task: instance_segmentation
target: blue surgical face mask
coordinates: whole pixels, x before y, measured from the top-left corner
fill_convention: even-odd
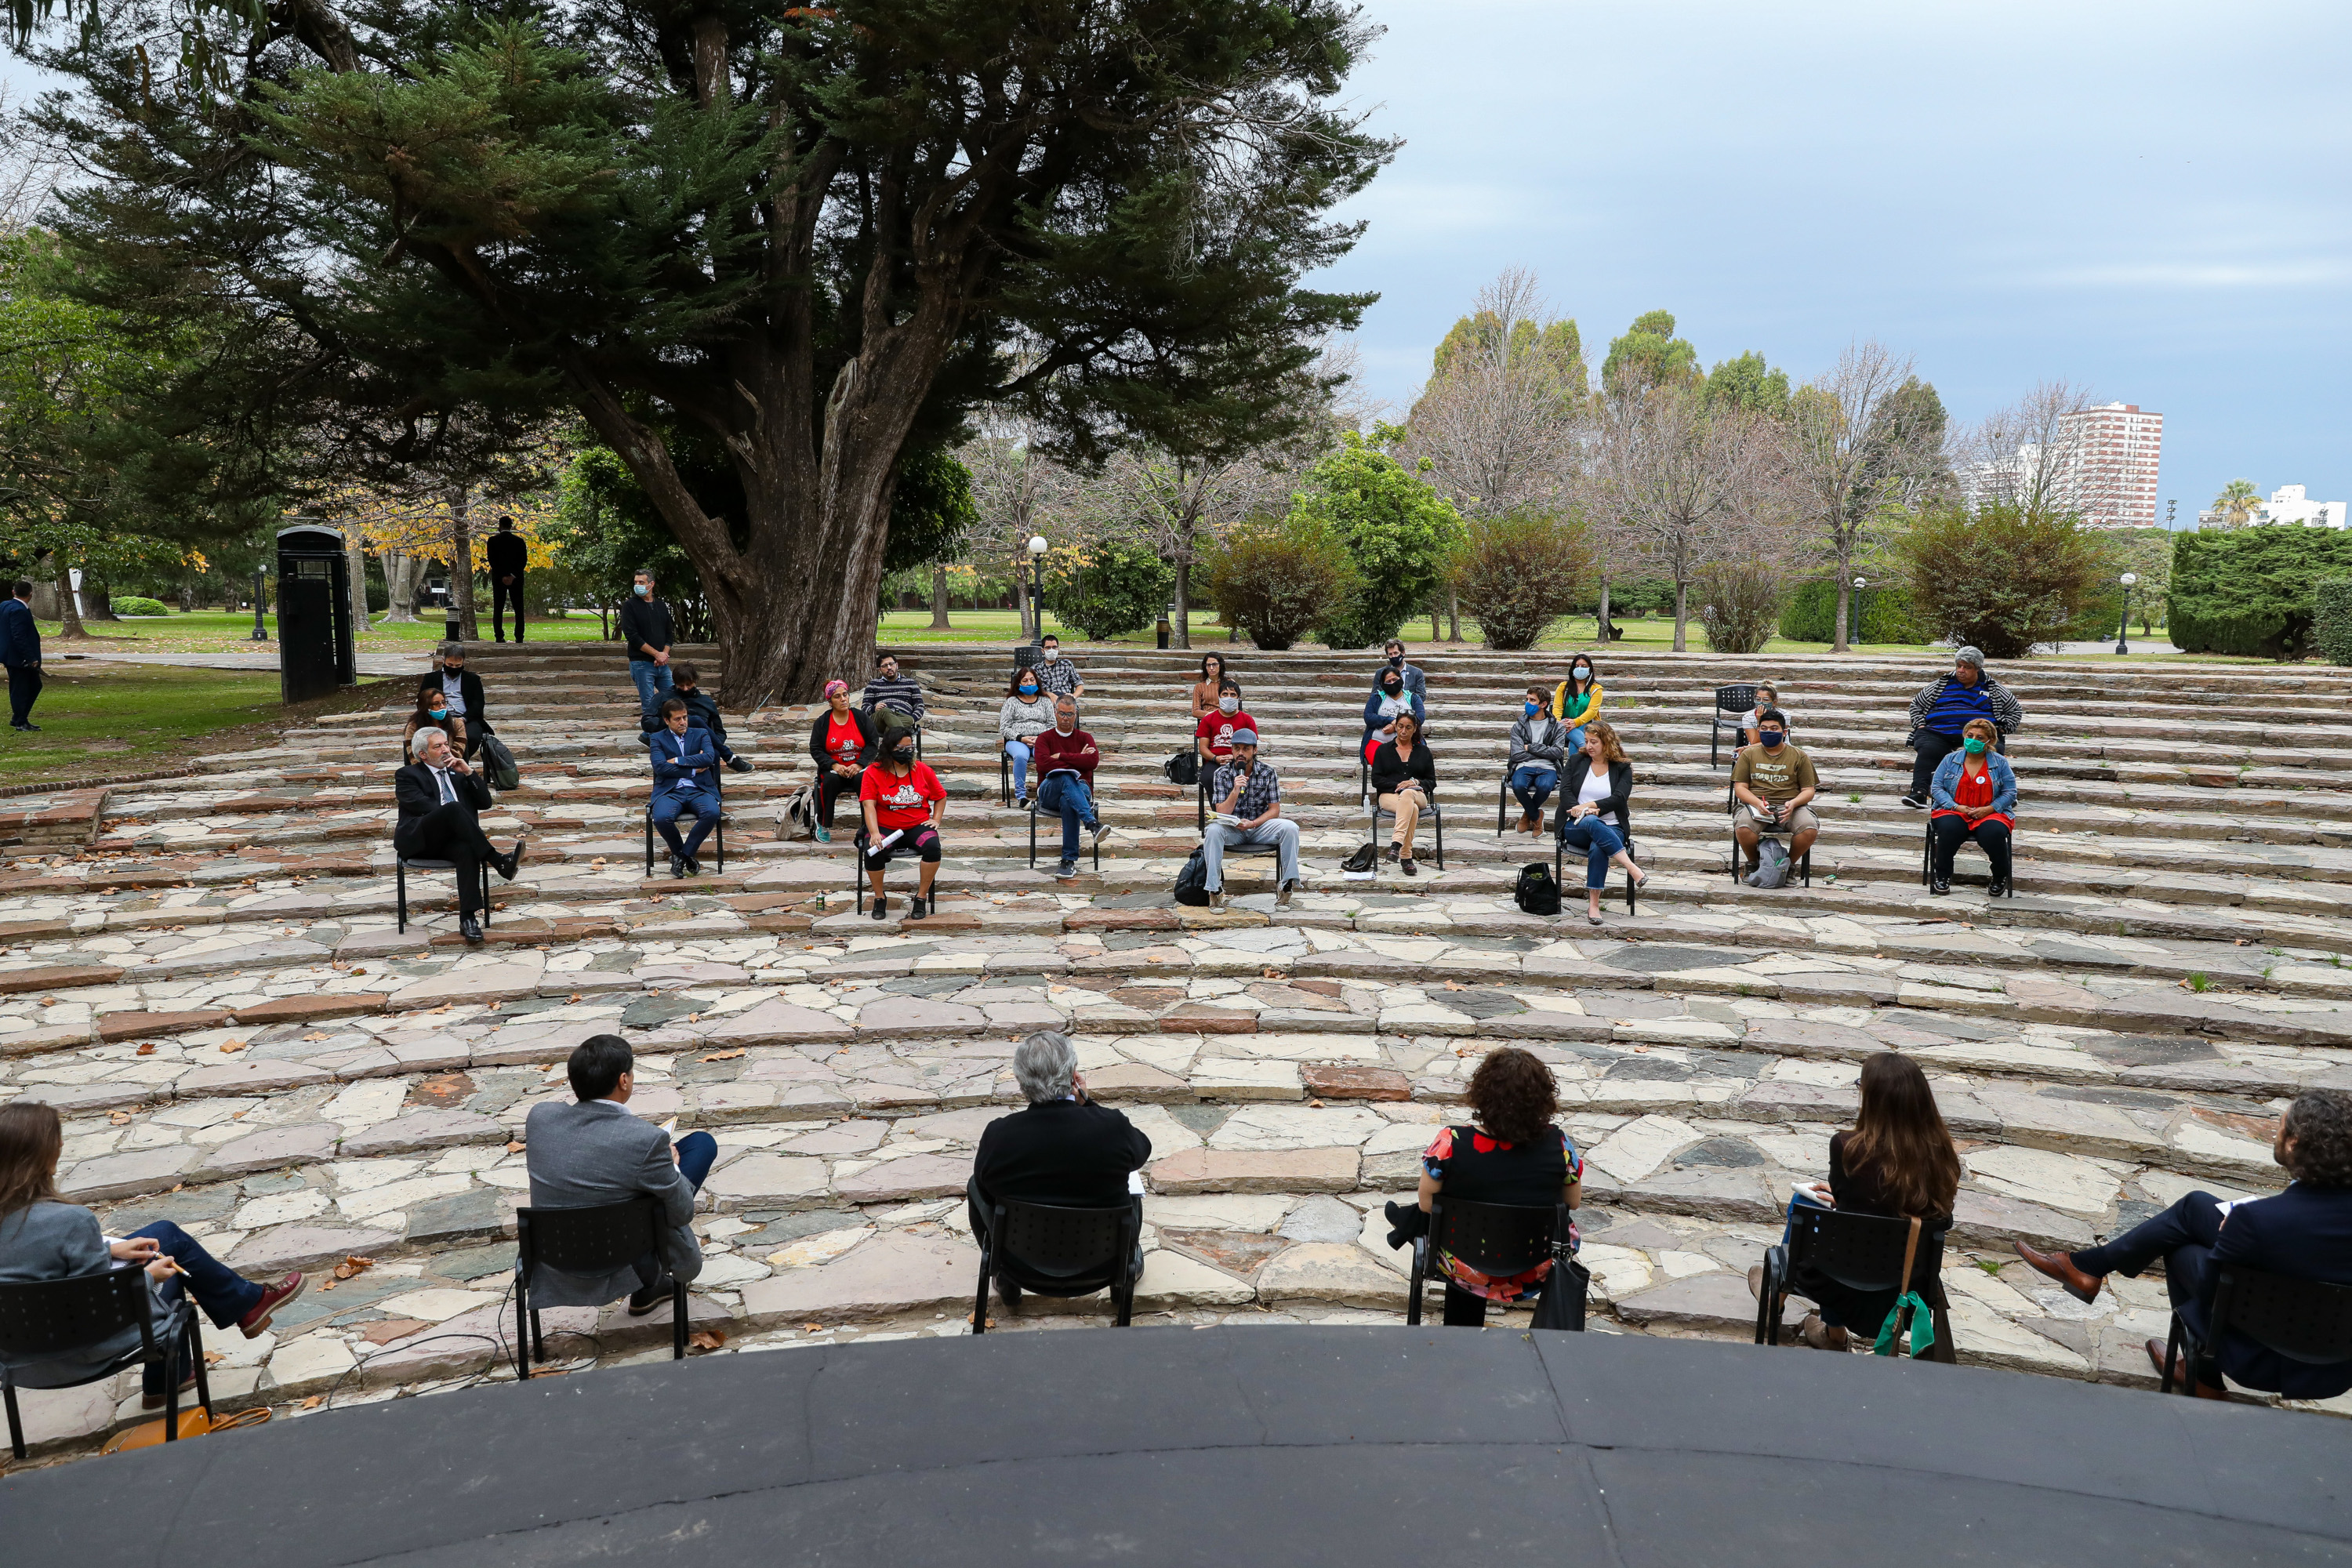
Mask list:
[[[1591,678],[1591,669],[1588,667],[1578,667],[1573,672],[1574,678],[1580,681],[1589,681]]]
[[[1786,740],[1783,732],[1766,730],[1759,731],[1759,742],[1768,750],[1778,749]]]
[[[1019,689],[1020,694],[1025,697],[1035,695],[1039,689],[1034,682],[1023,684]]]
[[[638,597],[649,598],[652,590],[650,584],[639,583],[633,585],[635,593]]]
[[[1540,706],[1538,702],[1530,700],[1524,703],[1524,711],[1527,717],[1535,717],[1540,711]]]

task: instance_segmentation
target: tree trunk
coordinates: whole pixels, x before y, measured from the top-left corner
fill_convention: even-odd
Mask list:
[[[386,624],[396,623],[412,624],[416,622],[415,594],[424,563],[417,552],[407,550],[384,550],[381,556],[387,585],[388,604]]]
[[[1839,565],[1833,644],[1832,651],[1842,653],[1851,651],[1849,642],[1850,611],[1852,586],[1847,563],[1841,558]]]
[[[61,564],[57,581],[58,595],[59,603],[61,626],[59,635],[60,638],[82,638],[89,636],[83,624],[71,583],[70,569]]]
[[[1611,642],[1610,619],[1610,578],[1604,572],[1600,580],[1600,591],[1596,619],[1598,640],[1605,647]]]
[[[1457,592],[1450,584],[1447,590],[1447,613],[1450,642],[1458,644],[1462,641]]]
[[[1190,650],[1189,620],[1190,603],[1189,599],[1190,544],[1189,537],[1185,542],[1185,555],[1177,562],[1175,567],[1175,610],[1172,626],[1172,647]]]
[[[1014,604],[1019,618],[1019,633],[1022,643],[1025,645],[1035,643],[1038,639],[1033,631],[1031,622],[1032,606],[1025,576],[1017,560],[1013,567],[1013,586]]]
[[[930,629],[951,629],[949,615],[949,595],[947,568],[944,563],[933,563],[930,592]]]
[[[468,497],[463,486],[451,486],[446,493],[451,511],[451,531],[450,594],[459,612],[460,638],[468,642],[479,640],[474,601],[474,578]]]
[[[352,624],[356,632],[366,632],[373,629],[368,605],[367,586],[365,579],[365,556],[362,540],[358,529],[343,530],[350,583]]]
[[[1673,651],[1686,652],[1686,609],[1687,584],[1679,580],[1675,584],[1675,602]]]
[[[1439,605],[1433,598],[1428,608],[1430,619],[1430,642],[1434,645],[1442,640],[1442,632]]]

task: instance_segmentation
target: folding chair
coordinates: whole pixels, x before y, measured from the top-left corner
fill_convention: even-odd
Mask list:
[[[1555,857],[1554,870],[1555,883],[1560,888],[1563,902],[1567,899],[1570,889],[1564,879],[1564,856],[1572,853],[1589,862],[1591,852],[1566,845],[1564,835],[1555,829]],[[1638,885],[1629,876],[1625,880],[1627,911],[1630,917],[1638,913]],[[1621,835],[1625,853],[1638,864],[1634,838]]]
[[[1039,820],[1042,813],[1038,796],[1042,790],[1042,780],[1038,789],[1031,792],[1028,814],[1028,869],[1034,870],[1037,865]],[[1092,856],[1092,868],[1099,874],[1099,839],[1091,839],[1088,847]],[[1060,816],[1058,811],[1051,815],[1058,833],[1060,826]],[[1095,800],[1098,814],[1101,803],[1098,796]]]
[[[1956,1360],[1940,1268],[1946,1229],[1922,1226],[1907,1283],[1902,1268],[1913,1222],[1907,1219],[1799,1205],[1793,1209],[1788,1240],[1766,1247],[1754,1343],[1778,1345],[1787,1299],[1802,1289],[1796,1282],[1799,1271],[1809,1269],[1856,1291],[1912,1290],[1929,1304],[1937,1342],[1926,1359],[1949,1363]],[[1897,1333],[1909,1330],[1910,1308],[1903,1307]],[[1878,1326],[1850,1326],[1849,1331],[1874,1335]]]
[[[2209,1327],[2200,1339],[2175,1309],[2171,1316],[2160,1393],[2171,1393],[2176,1362],[2186,1352],[2182,1392],[2192,1394],[2196,1362],[2211,1357],[2229,1333],[2236,1332],[2291,1361],[2311,1365],[2334,1365],[2352,1362],[2352,1287],[2286,1277],[2231,1265],[2219,1265]]]
[[[1727,685],[1715,689],[1715,707],[1710,724],[1710,767],[1720,765],[1719,748],[1721,735],[1727,730],[1734,735],[1737,742],[1744,739],[1744,724],[1733,721],[1728,715],[1751,713],[1759,693],[1757,685]]]
[[[180,1430],[180,1384],[183,1367],[194,1368],[197,1396],[208,1426],[214,1417],[196,1304],[184,1292],[158,1322],[142,1265],[123,1264],[98,1272],[62,1279],[0,1285],[0,1396],[4,1398],[13,1456],[20,1462],[28,1456],[16,1394],[16,1375],[7,1362],[53,1361],[101,1343],[135,1326],[140,1342],[100,1365],[44,1388],[79,1387],[106,1379],[131,1365],[160,1364],[165,1389],[164,1442],[177,1441]]]
[[[1511,781],[1517,770],[1507,763],[1498,783],[1497,810],[1496,834],[1500,838],[1506,830],[1507,813],[1512,800]],[[1557,774],[1565,770],[1555,768],[1555,791],[1557,788]]]
[[[866,870],[865,831],[861,826],[854,837],[851,862],[855,912],[862,916],[865,912],[864,901],[868,892],[865,876]],[[932,890],[932,902],[936,904],[940,883],[935,877]]]
[[[1433,825],[1434,840],[1433,864],[1438,871],[1444,870],[1444,821],[1442,808],[1433,793],[1424,792],[1425,806],[1422,814],[1423,819]],[[1377,798],[1367,796],[1370,818],[1370,837],[1375,844],[1379,841],[1378,822],[1384,817],[1393,818],[1396,813],[1379,806]]]
[[[656,834],[652,805],[649,802],[643,811],[645,874],[648,879],[654,875],[656,852]],[[716,845],[717,874],[724,874],[725,858],[724,834],[728,816],[724,808],[723,804],[710,840]],[[689,811],[682,813],[677,821],[699,820],[698,814]]]
[[[531,1359],[546,1360],[539,1308],[530,1303],[530,1282],[538,1266],[562,1273],[593,1277],[615,1274],[650,1255],[658,1259],[663,1215],[658,1199],[644,1196],[609,1205],[570,1208],[528,1207],[516,1210],[518,1251],[515,1265],[516,1338],[513,1354],[519,1380],[529,1381]],[[688,1313],[687,1284],[672,1279],[673,1360],[683,1360],[687,1352]]]
[[[404,934],[408,915],[407,909],[406,880],[409,871],[457,872],[457,863],[446,859],[409,858],[395,852],[396,905],[397,931]],[[489,869],[486,861],[476,865],[481,897],[480,921],[486,927],[490,923]]]
[[[1003,1280],[1041,1295],[1069,1299],[1108,1289],[1116,1310],[1116,1327],[1131,1326],[1140,1222],[1133,1202],[1098,1208],[1057,1207],[1007,1200],[988,1206],[987,1234],[982,1242],[972,1332],[985,1332],[991,1281]]]
[[[1934,829],[1932,816],[1923,826],[1923,845],[1920,879],[1922,887],[1932,887],[1933,878]],[[2003,891],[2003,896],[2014,898],[2014,868],[2016,849],[2016,830],[2012,826],[2011,837],[2012,865],[2011,878]],[[1963,839],[1963,845],[1973,841]]]
[[[1492,1278],[1521,1274],[1553,1256],[1557,1239],[1567,1233],[1565,1206],[1502,1205],[1449,1199],[1442,1193],[1433,1196],[1427,1233],[1414,1239],[1407,1309],[1408,1327],[1422,1323],[1425,1283],[1445,1278],[1435,1265],[1439,1253],[1448,1253],[1472,1269]]]

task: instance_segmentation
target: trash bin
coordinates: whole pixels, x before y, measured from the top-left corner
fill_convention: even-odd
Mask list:
[[[349,589],[349,563],[342,534],[335,529],[299,524],[280,531],[278,536],[278,621],[283,701],[293,703],[317,698],[357,682]]]

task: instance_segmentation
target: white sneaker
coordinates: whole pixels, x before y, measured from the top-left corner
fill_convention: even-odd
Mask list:
[[[1277,892],[1276,901],[1277,907],[1288,908],[1291,904],[1293,893],[1297,884],[1294,881],[1282,884]]]
[[[1221,890],[1208,893],[1208,907],[1213,910],[1222,910],[1226,908],[1226,895]]]

